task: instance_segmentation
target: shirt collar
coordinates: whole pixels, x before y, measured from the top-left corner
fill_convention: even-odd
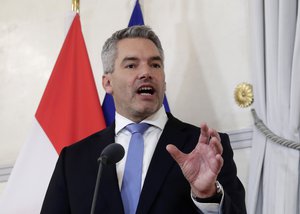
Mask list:
[[[142,122],[147,123],[160,129],[163,130],[164,127],[168,119],[167,115],[163,106],[157,111],[157,112],[150,116],[145,119],[146,120],[140,121]],[[134,123],[134,122],[116,112],[115,119],[115,133],[116,135],[124,128],[129,124]]]

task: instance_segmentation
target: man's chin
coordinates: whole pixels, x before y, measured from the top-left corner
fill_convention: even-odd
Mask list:
[[[141,108],[136,111],[136,112],[140,117],[144,117],[145,118],[155,113],[159,110],[159,107],[157,106],[145,106]]]

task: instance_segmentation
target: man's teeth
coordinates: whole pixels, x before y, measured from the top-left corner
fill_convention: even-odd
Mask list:
[[[139,89],[140,91],[147,90],[152,90],[152,87],[143,87]]]
[[[153,93],[153,88],[151,87],[142,87],[137,91],[142,95],[152,95]]]

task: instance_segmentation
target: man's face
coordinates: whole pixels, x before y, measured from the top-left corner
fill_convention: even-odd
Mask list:
[[[117,112],[123,116],[135,122],[139,122],[156,112],[162,105],[163,100],[166,88],[165,77],[162,59],[157,48],[151,40],[140,38],[127,38],[120,40],[117,44],[117,56],[115,62],[113,73],[107,74],[104,75],[102,81],[103,86],[107,93],[112,94],[115,104]]]

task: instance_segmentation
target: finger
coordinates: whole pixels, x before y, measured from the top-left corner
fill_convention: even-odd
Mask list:
[[[175,146],[171,144],[168,145],[167,145],[166,149],[176,162],[180,165],[184,162],[184,157],[187,155],[182,152]]]
[[[209,145],[211,145],[215,151],[217,155],[218,154],[222,154],[223,150],[223,148],[221,144],[221,139],[219,133],[214,129],[209,128],[208,132],[211,137],[209,141]]]
[[[219,133],[215,130],[215,129],[209,128],[208,132],[209,136],[214,137],[212,136],[216,137],[220,142],[221,140]]]
[[[207,144],[209,140],[210,136],[209,131],[209,129],[206,123],[204,123],[200,125],[201,131],[199,138],[199,142],[202,143]]]
[[[219,154],[216,155],[216,160],[218,164],[218,166],[216,170],[218,175],[219,171],[220,172],[223,166],[224,161],[221,155]]]
[[[216,138],[215,136],[211,138],[209,144],[209,145],[215,152],[215,154],[219,154],[222,155],[223,151],[223,149],[222,145],[220,141],[217,137]]]

